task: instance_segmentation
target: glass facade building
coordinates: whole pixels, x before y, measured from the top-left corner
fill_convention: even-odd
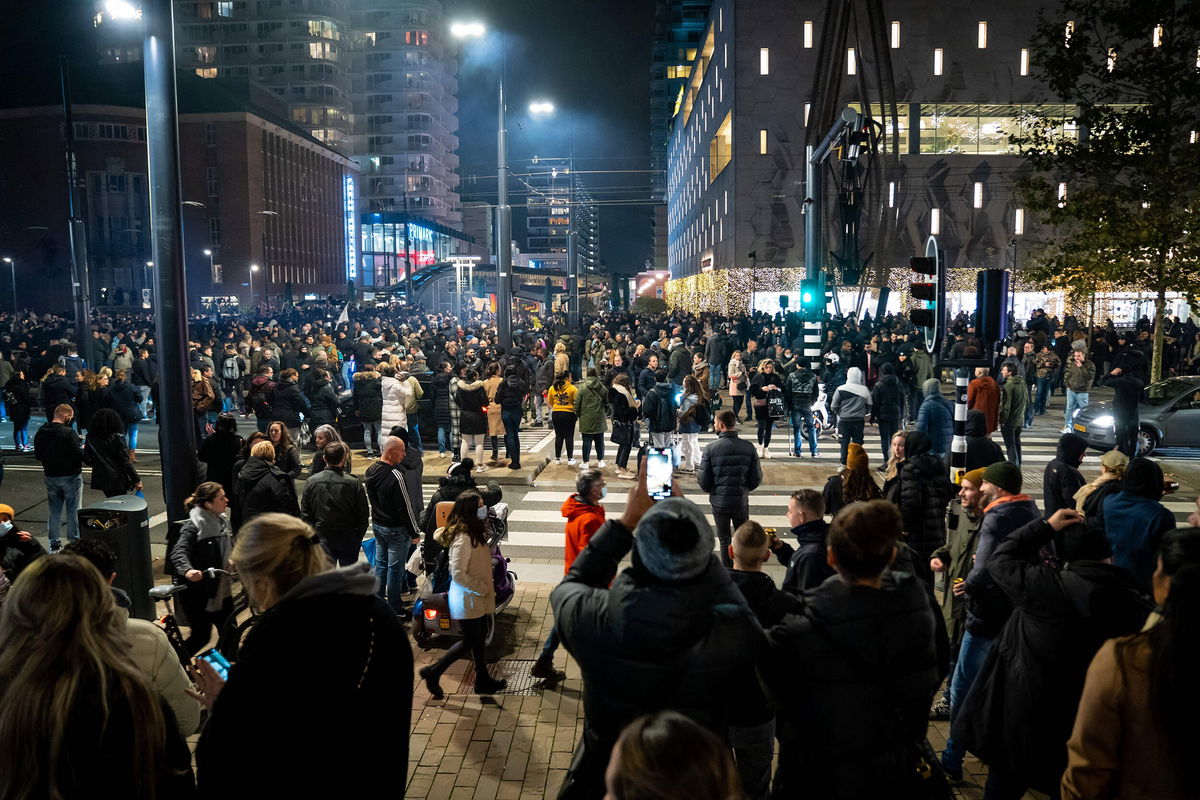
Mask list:
[[[406,215],[401,212],[368,212],[360,216],[361,261],[361,286],[382,289],[404,282],[407,263],[411,263],[414,277],[458,255],[465,255],[470,252],[474,239],[456,230],[432,221]]]

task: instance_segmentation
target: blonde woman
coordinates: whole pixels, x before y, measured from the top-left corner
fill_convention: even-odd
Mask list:
[[[1076,504],[1076,510],[1090,518],[1103,518],[1103,500],[1111,494],[1121,491],[1124,473],[1129,461],[1129,457],[1115,448],[1100,457],[1101,473],[1097,478],[1081,487],[1073,496]]]
[[[264,764],[296,764],[296,742],[321,741],[321,763],[347,765],[362,757],[359,737],[334,733],[373,729],[381,719],[396,720],[411,718],[412,654],[402,623],[376,592],[375,573],[366,561],[335,569],[308,523],[287,514],[264,514],[240,528],[231,557],[253,606],[263,613],[250,630],[224,682],[206,661],[197,662],[197,682],[210,715],[195,754],[201,795],[217,796],[231,792],[238,797],[333,797],[345,794],[347,775],[342,769],[246,769],[245,753],[251,753]],[[355,790],[380,795],[395,788],[393,775],[387,770],[357,770],[352,780]],[[388,757],[407,763],[408,735],[389,737]],[[321,689],[314,695],[315,678]]]
[[[740,419],[740,411],[749,387],[749,375],[741,363],[741,350],[736,350],[732,353],[727,369],[730,396],[733,404],[733,411],[735,419]]]
[[[190,755],[169,706],[157,694],[130,656],[131,642],[109,586],[96,567],[80,556],[63,554],[39,558],[26,567],[8,593],[0,618],[0,798],[75,798],[100,795],[138,800],[190,797],[194,794]]]
[[[554,351],[554,374],[557,375],[561,373],[569,373],[570,365],[570,360],[567,351],[566,344],[562,342],[558,342],[555,346]]]

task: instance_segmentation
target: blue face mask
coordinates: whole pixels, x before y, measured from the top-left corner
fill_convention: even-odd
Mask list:
[[[601,499],[605,498],[607,495],[607,487],[605,486],[601,488]]]
[[[12,521],[2,521],[0,524],[0,534],[5,534],[12,530],[13,526]]]

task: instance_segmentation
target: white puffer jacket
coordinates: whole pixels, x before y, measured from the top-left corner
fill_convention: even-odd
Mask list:
[[[412,389],[405,383],[392,376],[384,376],[381,381],[383,404],[381,426],[381,431],[386,434],[392,427],[397,426],[407,428],[407,415],[404,409]]]

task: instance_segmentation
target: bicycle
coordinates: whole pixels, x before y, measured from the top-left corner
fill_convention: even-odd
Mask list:
[[[174,612],[172,599],[190,587],[188,583],[174,583],[151,587],[148,593],[152,600],[163,603],[167,613],[155,622],[166,632],[168,640],[184,668],[190,670],[192,659],[185,646],[183,635]],[[222,626],[218,634],[217,648],[231,662],[235,660],[245,631],[256,621],[257,616],[250,607],[244,588],[234,599],[234,611]],[[216,568],[209,568],[203,571],[206,577],[213,579],[224,576],[237,577],[236,573]],[[237,617],[247,609],[251,610],[251,617],[238,625]]]

